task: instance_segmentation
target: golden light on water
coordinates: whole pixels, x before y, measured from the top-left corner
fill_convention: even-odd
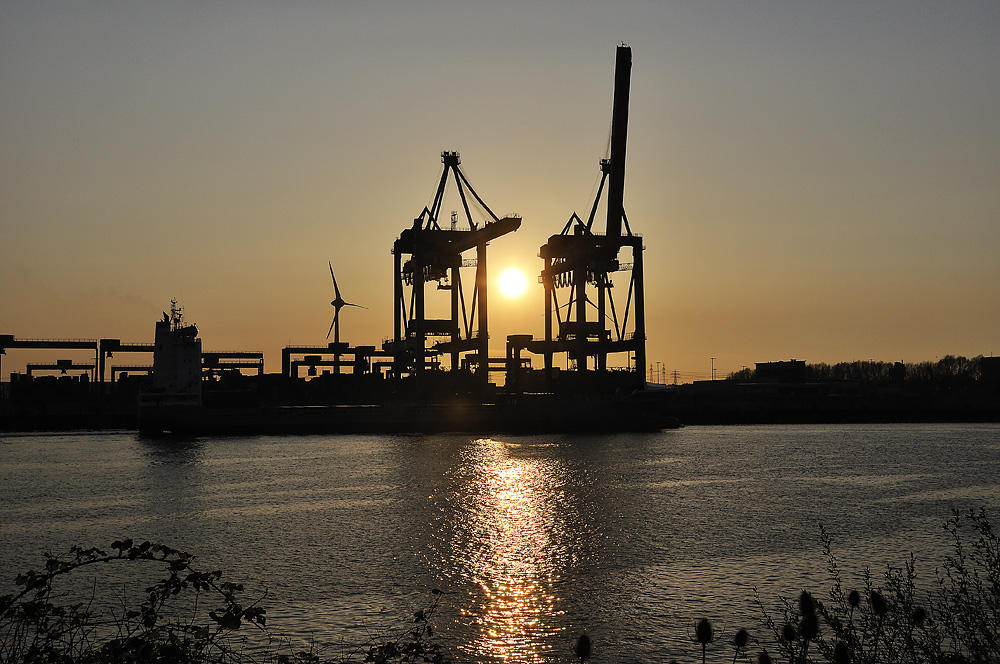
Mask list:
[[[503,661],[536,662],[546,658],[539,645],[559,633],[557,618],[563,613],[553,587],[564,574],[569,557],[565,527],[557,502],[552,500],[553,485],[559,481],[560,467],[548,461],[511,455],[511,446],[497,440],[483,439],[476,442],[470,453],[470,477],[474,493],[464,529],[467,571],[480,587],[482,607],[464,612],[478,627],[478,638],[470,646],[473,656]]]

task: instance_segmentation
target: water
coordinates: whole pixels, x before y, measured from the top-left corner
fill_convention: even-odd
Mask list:
[[[691,634],[698,618],[709,617],[729,636],[740,626],[763,638],[751,589],[757,585],[768,605],[805,588],[822,590],[826,570],[817,536],[823,523],[845,570],[904,563],[909,551],[916,553],[919,573],[929,579],[948,542],[941,527],[953,508],[986,507],[996,516],[1000,497],[1000,425],[864,425],[860,426],[693,427],[659,433],[610,436],[317,436],[203,439],[167,442],[125,433],[0,435],[0,592],[9,592],[14,574],[39,564],[41,551],[63,552],[73,544],[106,546],[119,537],[158,541],[196,554],[202,569],[222,569],[257,593],[266,589],[269,625],[306,643],[363,642],[369,633],[390,630],[432,601],[432,587],[445,591],[434,626],[454,658],[464,661],[571,661],[573,642],[585,628],[594,642],[594,662],[695,660]],[[732,658],[719,647],[716,662]]]

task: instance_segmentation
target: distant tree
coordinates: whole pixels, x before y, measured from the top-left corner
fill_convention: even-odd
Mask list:
[[[822,364],[809,365],[808,369],[814,380],[829,380],[852,381],[874,384],[883,384],[889,381],[893,363],[868,360],[857,360],[849,362],[842,362],[832,365]]]
[[[853,381],[869,386],[903,385],[905,389],[913,393],[936,394],[966,391],[980,388],[982,381],[982,355],[971,358],[947,355],[934,362],[923,362],[908,364],[901,362],[889,362],[869,360],[857,360],[833,364],[819,363],[806,365],[806,381]],[[746,367],[727,375],[727,380],[740,381],[753,381],[756,377],[756,371]]]
[[[808,364],[807,367],[807,374],[808,380],[819,381],[832,380],[832,367],[827,363]]]
[[[944,393],[969,390],[978,387],[981,377],[981,355],[970,359],[962,356],[956,356],[946,355],[936,362],[923,362],[912,365],[907,365],[905,383],[912,391],[927,393]]]
[[[755,375],[755,371],[748,367],[743,367],[741,370],[733,372],[727,375],[726,379],[736,381],[750,381],[754,379]]]

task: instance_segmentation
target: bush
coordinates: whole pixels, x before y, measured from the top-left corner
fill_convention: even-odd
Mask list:
[[[922,662],[933,664],[986,664],[1000,662],[1000,543],[984,510],[961,513],[956,510],[946,524],[953,551],[935,571],[935,581],[930,588],[918,589],[913,555],[900,567],[889,566],[877,579],[867,567],[863,571],[863,588],[846,591],[829,536],[821,527],[821,538],[832,583],[825,602],[804,591],[796,604],[783,598],[779,620],[772,617],[756,594],[765,624],[773,636],[772,646],[790,663],[805,662],[810,653],[835,664],[906,664]]]
[[[428,639],[432,634],[430,619],[437,606],[437,590],[432,608],[415,613],[410,627],[394,638],[350,648],[333,657],[323,657],[313,648],[294,650],[288,640],[275,637],[266,628],[266,610],[260,606],[261,597],[247,604],[240,599],[245,586],[222,580],[222,571],[201,572],[192,567],[192,555],[160,544],[127,540],[113,542],[110,553],[94,548],[73,547],[65,560],[46,552],[44,569],[18,574],[14,583],[21,589],[14,594],[0,596],[0,662],[34,664],[119,664],[157,662],[239,664],[245,662],[273,662],[277,664],[311,664],[354,661],[364,655],[364,661],[382,664],[397,662],[445,662],[440,646]],[[107,607],[106,597],[97,598],[97,588],[88,598],[65,605],[66,594],[56,590],[56,582],[74,572],[106,564],[128,564],[155,568],[142,570],[166,575],[143,589],[141,601],[133,607],[126,592],[114,592],[117,604]],[[109,591],[112,584],[103,583],[103,590]]]
[[[220,571],[202,572],[192,569],[192,555],[149,541],[135,546],[131,539],[112,543],[112,554],[96,548],[73,547],[67,560],[46,552],[44,568],[40,571],[31,570],[16,577],[15,584],[22,589],[15,594],[0,596],[0,661],[9,662],[196,662],[206,661],[235,662],[242,660],[239,652],[233,645],[232,634],[246,624],[263,631],[266,623],[265,611],[257,601],[245,606],[239,600],[244,586],[223,581]],[[100,610],[92,597],[66,606],[58,602],[63,594],[55,592],[55,582],[66,575],[92,566],[122,563],[152,565],[165,570],[166,576],[144,589],[142,601],[134,608],[123,594],[119,596],[120,606]],[[205,613],[201,606],[210,600],[217,606]]]

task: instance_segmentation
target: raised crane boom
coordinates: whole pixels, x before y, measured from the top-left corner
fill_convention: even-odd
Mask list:
[[[612,125],[609,188],[608,195],[606,236],[617,237],[621,235],[623,208],[630,84],[631,58],[631,49],[627,46],[618,46],[616,56],[615,81]]]

